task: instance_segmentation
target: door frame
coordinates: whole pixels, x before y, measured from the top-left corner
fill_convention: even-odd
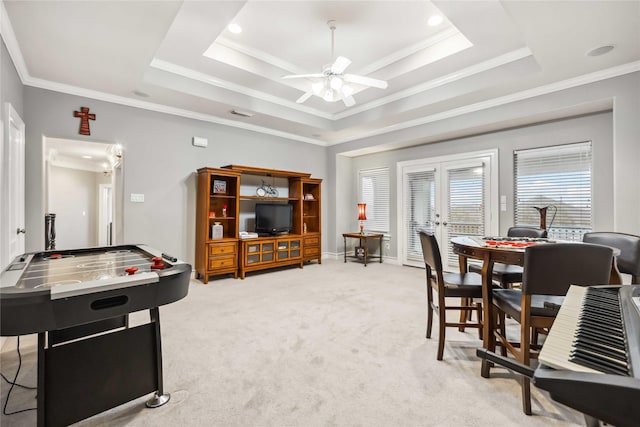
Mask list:
[[[98,195],[98,246],[105,246],[113,244],[113,238],[107,231],[107,227],[109,223],[108,217],[111,217],[111,222],[113,222],[113,185],[111,184],[99,184]]]
[[[406,253],[407,249],[405,243],[403,214],[404,204],[404,193],[403,178],[405,169],[413,168],[423,165],[427,166],[439,163],[458,162],[468,161],[471,162],[482,157],[488,157],[490,161],[488,178],[489,208],[489,228],[486,233],[490,235],[499,233],[499,163],[498,148],[486,150],[454,154],[397,162],[396,165],[396,218],[397,252],[399,261],[401,265],[405,265]]]
[[[0,229],[0,267],[4,268],[16,256],[25,252],[25,233],[14,234],[16,229],[25,229],[25,123],[10,102],[4,102],[4,122],[2,126],[2,139],[0,161],[2,177],[0,179],[0,191],[3,196],[0,217],[1,224]],[[12,147],[12,131],[15,127],[17,129],[20,139],[16,147]],[[14,160],[18,164],[11,164]],[[13,223],[14,218],[17,222]]]

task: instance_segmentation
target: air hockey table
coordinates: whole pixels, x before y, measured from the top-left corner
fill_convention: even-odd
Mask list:
[[[18,257],[0,274],[0,336],[38,334],[37,426],[57,426],[68,425],[145,395],[155,393],[145,405],[152,407],[162,406],[171,396],[163,390],[159,307],[182,299],[188,294],[191,265],[144,245],[121,245],[115,246],[29,253]],[[149,309],[149,322],[130,327],[128,314]]]

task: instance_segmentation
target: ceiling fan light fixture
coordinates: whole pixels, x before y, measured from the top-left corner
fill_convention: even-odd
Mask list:
[[[325,85],[323,81],[317,81],[319,82],[314,82],[312,85],[312,90],[316,95],[320,96],[325,86]]]
[[[341,91],[342,95],[345,97],[350,96],[354,93],[354,89],[350,86],[345,84],[345,85],[342,86]]]
[[[340,77],[334,76],[330,78],[330,87],[333,89],[337,91],[339,91],[342,86],[343,86],[343,81]]]
[[[345,74],[346,68],[351,64],[351,60],[341,55],[334,59],[332,64],[326,65],[322,68],[322,73],[297,74],[281,76],[284,79],[319,79],[312,82],[310,90],[308,90],[296,100],[296,103],[303,103],[308,100],[311,96],[315,95],[322,98],[325,102],[333,102],[342,100],[346,107],[350,107],[356,104],[352,94],[356,91],[346,83],[353,83],[359,86],[372,87],[383,89],[387,89],[387,82],[382,80],[369,77],[350,74]],[[331,31],[331,57],[334,58],[334,41],[335,21],[330,19],[327,23]]]

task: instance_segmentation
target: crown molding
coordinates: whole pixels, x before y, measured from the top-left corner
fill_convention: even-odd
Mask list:
[[[259,50],[248,47],[224,38],[219,38],[202,55],[212,59],[217,60],[214,56],[209,53],[209,51],[214,45],[218,44],[222,46],[259,60],[272,66],[286,71],[293,74],[304,74],[309,73],[309,70],[305,70],[293,64]]]
[[[281,98],[223,80],[212,77],[206,74],[159,59],[154,58],[151,62],[149,66],[159,70],[182,76],[186,78],[231,91],[272,103],[327,119],[333,119],[333,115]]]
[[[361,133],[357,136],[338,139],[328,144],[330,146],[363,139],[430,123],[508,104],[568,89],[608,79],[635,72],[640,71],[640,61],[633,62],[583,75],[561,81],[488,100],[445,111],[420,118],[388,126],[368,132]]]
[[[0,33],[2,37],[13,62],[19,77],[23,83],[29,76],[28,70],[15,35],[12,25],[8,17],[8,14],[5,7],[4,1],[0,1]]]
[[[462,35],[456,28],[452,27],[440,32],[429,38],[399,50],[368,65],[360,69],[358,74],[362,74],[367,75],[403,59],[420,51],[435,45],[451,37]]]
[[[338,120],[376,108],[392,102],[418,94],[474,75],[513,62],[517,61],[532,55],[532,53],[529,48],[525,47],[476,64],[450,74],[437,78],[378,99],[352,108],[341,113],[334,114],[334,119]]]
[[[226,119],[210,115],[150,102],[133,99],[125,97],[59,83],[54,83],[46,80],[31,78],[30,76],[23,84],[30,86],[62,93],[138,108],[202,121],[233,127],[255,132],[322,146],[328,145],[323,141],[265,127]]]

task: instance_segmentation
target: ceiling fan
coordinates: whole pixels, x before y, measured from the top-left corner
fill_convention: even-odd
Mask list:
[[[338,56],[331,65],[325,65],[321,73],[307,74],[288,75],[281,77],[285,79],[304,78],[314,80],[310,90],[304,93],[296,102],[303,103],[313,95],[321,96],[326,102],[334,102],[341,99],[347,108],[355,104],[355,100],[352,95],[354,90],[350,83],[362,86],[374,87],[382,89],[386,89],[388,85],[386,81],[358,75],[350,74],[343,74],[347,67],[351,64],[351,60],[342,56]],[[336,28],[334,19],[327,22],[331,32],[331,57],[334,58],[334,32]]]

